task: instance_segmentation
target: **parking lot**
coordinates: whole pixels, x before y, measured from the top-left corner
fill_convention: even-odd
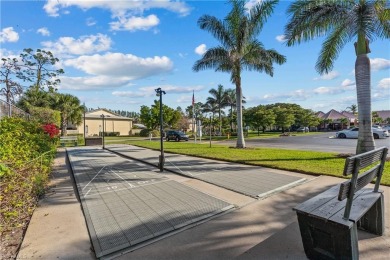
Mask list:
[[[249,147],[264,147],[279,148],[299,150],[324,151],[325,152],[350,153],[355,153],[356,151],[357,139],[343,139],[335,138],[335,132],[328,132],[324,133],[301,135],[294,136],[294,132],[291,136],[286,136],[274,138],[268,138],[256,139],[258,138],[245,139],[246,145]],[[377,147],[387,146],[388,148],[390,145],[390,137],[385,139],[375,139],[375,143]],[[222,144],[231,145],[235,145],[236,141],[234,140],[219,141],[218,143]]]

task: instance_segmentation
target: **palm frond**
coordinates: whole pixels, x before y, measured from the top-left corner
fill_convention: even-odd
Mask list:
[[[208,15],[203,15],[203,16],[199,18],[198,23],[199,27],[203,30],[205,30],[209,32],[225,46],[232,46],[232,42],[229,34],[224,23],[216,17]]]
[[[286,62],[286,57],[280,54],[276,51],[272,49],[268,50],[264,49],[263,44],[256,40],[254,40],[247,45],[246,52],[241,61],[242,67],[249,70],[253,70],[261,72],[265,71],[268,75],[273,76],[273,63],[282,64]]]
[[[271,0],[267,1],[262,1],[254,6],[250,11],[249,14],[247,34],[252,37],[258,34],[262,29],[264,25],[272,13],[274,8],[279,1],[280,0]]]
[[[340,26],[335,30],[334,30],[330,36],[324,41],[323,45],[315,67],[317,71],[321,74],[330,72],[332,70],[334,62],[337,58],[341,50],[347,42],[351,40],[352,35],[348,32],[349,27],[344,26]],[[348,23],[348,20],[343,22]]]
[[[378,18],[378,19],[375,24],[375,30],[377,33],[379,38],[390,38],[390,2],[385,0],[379,0],[375,2],[374,7],[375,12]]]
[[[227,66],[230,62],[229,57],[229,53],[221,46],[213,48],[212,48],[206,51],[206,52],[200,60],[196,61],[192,69],[197,72],[198,71],[212,68],[213,69],[220,70],[221,65],[222,66]]]
[[[287,46],[291,46],[298,43],[298,44],[302,41],[307,41],[324,35],[334,28],[338,26],[339,23],[343,21],[350,11],[354,3],[353,1],[341,1],[321,0],[323,1],[313,0],[308,1],[300,0],[290,5],[287,13],[291,16],[291,19],[285,27],[285,36],[287,40]]]

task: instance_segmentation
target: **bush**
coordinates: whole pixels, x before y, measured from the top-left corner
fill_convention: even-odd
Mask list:
[[[152,131],[149,129],[142,129],[139,134],[141,137],[149,137],[149,133]]]
[[[119,136],[120,134],[120,132],[105,132],[105,136]]]
[[[158,130],[146,129],[142,129],[139,134],[139,136],[144,137],[149,137],[150,133],[152,133],[152,137],[156,137],[160,136],[160,132]]]
[[[45,187],[48,181],[51,168],[51,164],[55,154],[55,143],[49,134],[45,133],[41,125],[36,122],[28,121],[18,118],[4,118],[0,120],[0,215],[0,232],[12,233],[13,229],[21,227],[26,228],[32,213],[36,205],[37,199],[44,193]]]
[[[31,106],[30,108],[29,106],[29,111],[33,118],[39,122],[41,124],[53,124],[57,126],[60,126],[61,120],[61,115],[60,111],[54,110],[49,108],[37,107]]]

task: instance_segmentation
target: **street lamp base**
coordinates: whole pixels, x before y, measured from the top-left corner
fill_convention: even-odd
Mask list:
[[[159,155],[159,162],[158,166],[160,170],[160,172],[163,172],[164,168],[165,159],[163,155]]]

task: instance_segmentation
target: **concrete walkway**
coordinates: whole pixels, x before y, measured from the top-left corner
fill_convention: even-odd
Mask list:
[[[338,178],[324,176],[316,177],[295,173],[288,173],[294,176],[308,179],[310,181],[296,187],[281,192],[265,199],[259,200],[195,179],[170,173],[163,173],[168,177],[210,195],[236,205],[238,209],[202,224],[123,255],[117,259],[259,259],[306,259],[303,249],[296,216],[292,209],[296,205],[342,181]],[[63,151],[60,151],[56,160],[51,191],[35,211],[18,256],[21,259],[93,259],[95,254],[90,250],[91,245],[79,202],[75,196],[72,181],[66,170]],[[385,220],[386,228],[385,235],[380,237],[359,231],[359,247],[360,259],[388,259],[390,255],[390,188],[382,186],[385,196]]]

